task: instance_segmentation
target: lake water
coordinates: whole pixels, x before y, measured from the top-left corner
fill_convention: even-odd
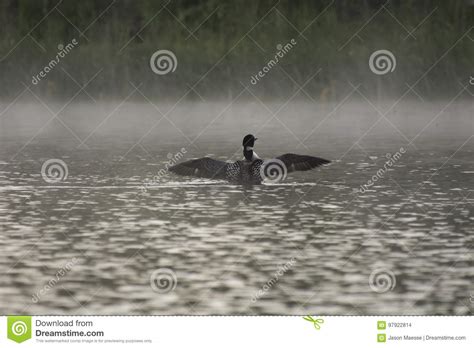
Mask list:
[[[162,115],[151,105],[134,103],[71,104],[62,110],[62,103],[48,103],[49,111],[39,103],[2,104],[0,126],[0,313],[61,314],[348,314],[472,314],[474,298],[473,226],[474,148],[473,103],[440,101],[435,103],[402,102],[390,109],[393,102],[380,103],[383,119],[369,104],[352,101],[343,104],[288,103],[272,118],[283,103],[268,103],[268,109],[258,103],[240,102],[229,107],[226,102],[208,103],[157,104]],[[334,161],[328,166],[307,172],[290,173],[284,182],[250,187],[164,174],[165,163],[176,156],[181,161],[206,155],[221,159],[241,159],[241,138],[249,132],[258,136],[255,151],[264,159],[289,152],[319,156]],[[42,164],[51,159],[64,161],[68,177],[56,183],[42,177]],[[160,272],[171,274],[173,284],[162,293],[154,280]],[[60,109],[59,120],[52,117]]]

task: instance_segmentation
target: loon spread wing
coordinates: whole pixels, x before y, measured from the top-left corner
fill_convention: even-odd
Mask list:
[[[276,158],[284,163],[287,169],[287,172],[300,171],[304,171],[309,170],[322,165],[330,163],[330,161],[322,158],[304,155],[300,155],[288,153],[277,157]]]
[[[295,171],[306,171],[331,162],[322,158],[304,155],[299,155],[290,153],[284,154],[278,157],[268,160],[261,159],[254,151],[254,144],[257,139],[253,135],[249,134],[244,137],[242,142],[244,159],[232,162],[218,160],[207,157],[189,160],[172,166],[168,168],[169,171],[178,175],[187,176],[191,176],[210,179],[223,179],[234,183],[249,184],[260,184],[265,181],[274,181],[280,177],[278,167],[283,167],[283,180],[286,174]]]
[[[190,176],[194,176],[203,178],[216,179],[226,179],[226,175],[227,167],[229,163],[222,161],[217,160],[207,157],[196,159],[177,164],[173,166],[168,169],[169,171],[179,175]]]

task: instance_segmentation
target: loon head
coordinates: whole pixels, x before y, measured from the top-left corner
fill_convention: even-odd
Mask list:
[[[251,161],[252,161],[253,157],[253,148],[254,144],[257,139],[251,134],[247,134],[243,139],[242,146],[243,144],[243,153],[246,160]]]

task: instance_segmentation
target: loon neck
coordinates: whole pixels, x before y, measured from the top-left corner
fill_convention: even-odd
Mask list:
[[[243,154],[246,160],[251,161],[253,160],[253,148],[249,146],[245,146],[243,150]]]

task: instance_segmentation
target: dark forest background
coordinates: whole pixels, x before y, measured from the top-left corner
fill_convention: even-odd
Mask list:
[[[1,0],[0,5],[0,99],[13,99],[26,85],[41,96],[53,98],[69,98],[96,73],[101,71],[87,87],[87,92],[100,99],[121,98],[129,94],[133,84],[142,86],[154,98],[177,98],[189,91],[185,98],[198,98],[197,93],[205,98],[232,98],[246,85],[262,98],[286,98],[304,84],[304,92],[316,99],[335,100],[341,97],[350,86],[360,84],[367,94],[398,97],[412,84],[422,78],[413,89],[425,98],[451,95],[469,82],[469,76],[473,74],[474,50],[474,0],[439,1],[419,0],[397,1],[362,0],[347,1],[255,0],[230,1],[210,0],[202,1],[180,0],[176,1],[88,0]],[[174,51],[178,61],[177,71],[163,76],[152,74],[149,65],[149,58],[158,48]],[[367,64],[370,54],[377,49],[388,49],[397,57],[395,72],[380,76],[371,73]],[[68,44],[74,37],[79,43],[41,83],[32,86],[31,80],[57,53],[59,44]],[[255,86],[250,84],[250,77],[258,72],[275,55],[277,44],[284,44],[294,38],[298,44]],[[308,81],[319,69],[320,73]]]

